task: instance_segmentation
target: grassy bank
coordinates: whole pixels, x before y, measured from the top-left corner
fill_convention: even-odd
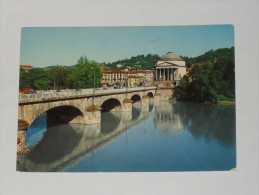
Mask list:
[[[235,105],[235,102],[233,101],[217,101],[217,104],[222,105]]]

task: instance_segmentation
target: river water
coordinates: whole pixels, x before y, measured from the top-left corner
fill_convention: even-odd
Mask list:
[[[27,146],[32,151],[24,155],[17,155],[17,171],[40,172],[44,171],[51,172],[55,171],[66,172],[127,172],[182,171],[209,171],[230,170],[236,167],[236,139],[235,106],[227,106],[184,102],[167,101],[151,102],[149,106],[133,106],[133,112],[102,112],[101,124],[94,125],[64,124],[46,125],[46,113],[37,118],[27,131]]]

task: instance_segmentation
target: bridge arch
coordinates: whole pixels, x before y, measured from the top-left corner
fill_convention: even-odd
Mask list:
[[[147,96],[149,96],[149,98],[154,98],[154,94],[151,92],[147,93]]]
[[[77,108],[73,106],[63,105],[65,106],[60,106],[52,108],[46,111],[47,115],[47,123],[52,122],[56,122],[67,123],[71,122],[79,116],[79,117],[83,117],[83,113]]]
[[[28,127],[30,127],[33,122],[41,115],[44,113],[48,114],[47,115],[47,121],[49,121],[54,122],[54,120],[58,120],[56,122],[63,122],[67,123],[70,122],[79,116],[83,116],[83,111],[76,106],[67,104],[62,105],[48,104],[47,106],[43,104],[40,105],[36,105],[29,107],[25,107],[28,109],[32,109],[32,114],[30,111],[30,116],[25,116],[24,118],[28,124]],[[55,113],[56,111],[56,115]]]
[[[122,108],[121,104],[119,100],[115,98],[111,98],[103,102],[101,106],[102,108],[102,112],[106,112],[111,111],[111,112],[116,111],[121,111],[122,109]]]
[[[141,99],[140,95],[136,94],[134,94],[131,98],[131,99],[133,102],[133,104],[139,101],[141,101]]]

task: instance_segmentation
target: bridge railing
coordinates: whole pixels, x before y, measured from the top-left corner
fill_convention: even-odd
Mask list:
[[[19,94],[19,99],[36,99],[45,98],[62,97],[69,97],[74,96],[72,97],[86,95],[90,95],[90,96],[94,94],[96,95],[107,94],[118,93],[122,93],[138,91],[149,90],[156,89],[156,87],[139,87],[137,88],[131,88],[113,89],[90,89],[84,89],[80,91],[73,91],[57,92],[51,91],[53,92],[41,92],[33,94]]]

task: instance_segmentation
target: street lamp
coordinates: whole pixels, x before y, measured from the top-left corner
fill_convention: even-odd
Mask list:
[[[55,89],[55,70],[54,72],[54,91]]]
[[[95,68],[93,68],[94,72],[94,84],[93,93],[92,104],[94,105],[95,91]]]

